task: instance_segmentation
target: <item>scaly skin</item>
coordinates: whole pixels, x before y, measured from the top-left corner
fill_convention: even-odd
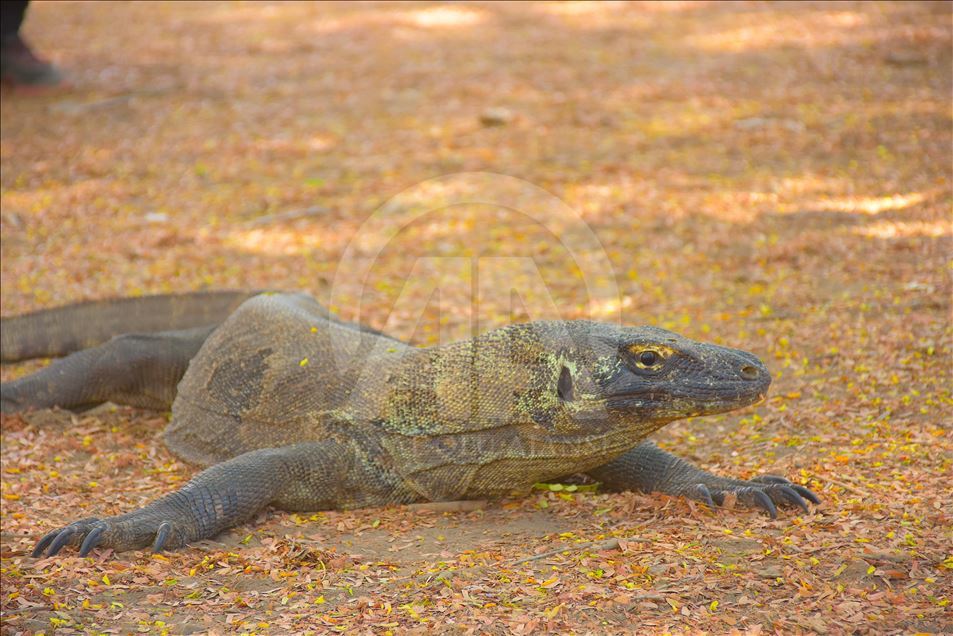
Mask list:
[[[339,322],[309,296],[269,293],[247,300],[217,328],[118,338],[89,352],[78,352],[34,375],[2,386],[3,410],[54,405],[74,407],[107,400],[157,407],[172,403],[172,417],[164,441],[181,458],[209,467],[180,490],[132,513],[102,520],[85,519],[46,534],[33,554],[56,554],[64,545],[78,545],[82,555],[99,545],[120,551],[150,546],[157,551],[209,537],[245,521],[269,504],[288,510],[344,509],[421,501],[497,497],[528,492],[534,483],[585,472],[610,488],[665,492],[716,505],[732,492],[745,504],[762,507],[773,517],[779,504],[808,509],[804,499],[818,503],[812,492],[776,476],[744,481],[713,476],[645,441],[647,436],[674,419],[733,410],[763,400],[770,383],[769,373],[755,355],[689,340],[653,327],[620,327],[585,321],[538,322],[508,326],[465,341],[420,350],[359,326]]]

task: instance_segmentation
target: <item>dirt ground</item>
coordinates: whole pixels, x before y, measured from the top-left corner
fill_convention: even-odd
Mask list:
[[[690,336],[756,352],[776,376],[768,401],[739,412],[675,423],[657,433],[658,443],[713,471],[740,477],[776,472],[811,488],[824,499],[809,515],[786,509],[776,520],[743,508],[716,510],[660,495],[540,489],[531,496],[451,512],[408,507],[299,515],[274,511],[213,541],[165,554],[98,552],[36,560],[28,556],[39,535],[80,517],[126,512],[180,485],[197,471],[167,452],[159,437],[167,415],[108,406],[88,413],[40,412],[2,419],[2,633],[713,633],[953,633],[951,321],[951,147],[951,5],[947,3],[765,3],[309,4],[225,3],[34,3],[24,29],[29,40],[70,74],[73,88],[40,94],[4,89],[2,97],[2,254],[0,308],[4,316],[83,299],[208,288],[305,289],[343,314],[426,345],[521,319],[562,316],[660,325]],[[35,363],[3,366],[4,381],[37,368]]]

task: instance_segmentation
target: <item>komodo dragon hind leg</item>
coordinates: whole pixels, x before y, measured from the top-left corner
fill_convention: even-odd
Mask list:
[[[741,504],[763,508],[773,519],[777,517],[777,505],[794,505],[808,513],[806,500],[816,504],[820,503],[819,498],[808,489],[777,476],[761,476],[748,481],[725,478],[711,474],[674,455],[660,449],[653,443],[645,442],[608,463],[586,473],[591,477],[599,481],[609,490],[639,490],[645,492],[657,492],[694,499],[712,507],[723,505],[727,494],[733,493]]]
[[[80,556],[84,556],[96,547],[107,547],[119,551],[151,547],[156,552],[183,546],[190,542],[213,537],[224,530],[247,521],[271,502],[287,507],[298,500],[307,501],[310,509],[332,508],[339,504],[355,486],[348,477],[353,463],[353,452],[336,442],[326,441],[250,451],[202,471],[182,488],[134,512],[103,519],[87,518],[46,534],[36,545],[32,556],[55,555],[66,545],[80,546]]]
[[[169,409],[174,399],[177,386],[192,359],[215,327],[209,326],[184,330],[119,336],[99,346],[73,353],[28,376],[0,385],[0,412],[12,412],[35,408],[59,407],[78,410],[108,401],[126,405],[161,410]]]

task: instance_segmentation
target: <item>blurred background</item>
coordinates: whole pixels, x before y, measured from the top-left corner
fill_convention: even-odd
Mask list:
[[[771,400],[755,414],[732,415],[668,427],[659,438],[716,469],[789,471],[823,491],[834,510],[875,511],[855,532],[869,539],[908,514],[935,520],[949,453],[951,325],[951,4],[943,2],[649,3],[602,2],[476,3],[109,3],[31,2],[22,33],[37,54],[55,63],[67,83],[39,92],[4,86],[0,122],[2,264],[0,304],[4,315],[89,298],[211,288],[305,289],[340,312],[424,344],[521,319],[559,316],[663,325],[687,335],[755,351],[777,377]],[[493,257],[531,259],[532,267],[494,270],[487,286],[474,283],[474,264]],[[925,526],[908,531],[927,553],[940,533]],[[573,251],[594,253],[584,267]],[[832,491],[831,480],[855,485]]]
[[[949,246],[950,92],[950,5],[942,3],[853,4],[555,3],[522,4],[64,3],[32,3],[22,32],[38,53],[54,62],[72,86],[41,96],[4,92],[2,122],[3,312],[85,298],[212,287],[304,288],[321,297],[336,280],[342,313],[358,311],[346,301],[363,295],[362,318],[384,321],[420,256],[533,256],[554,302],[568,315],[618,316],[619,307],[593,304],[559,237],[530,213],[501,205],[511,192],[482,191],[495,205],[446,207],[447,188],[423,183],[450,174],[480,170],[511,176],[543,189],[577,212],[608,254],[627,322],[674,323],[683,330],[724,318],[734,332],[747,314],[803,315],[820,306],[868,302],[871,294],[940,303],[948,290],[944,248]],[[366,282],[335,274],[344,249],[375,210],[404,191],[404,197],[439,211],[409,221],[392,205],[388,217],[401,233],[389,242]],[[443,321],[464,321],[452,306],[469,306],[470,283],[463,282],[460,302],[443,302]],[[509,295],[485,305],[480,316],[492,322],[496,302],[509,303]],[[545,313],[552,304],[529,297],[530,314]],[[436,338],[433,325],[424,325],[420,341]],[[452,279],[441,286],[453,296]]]

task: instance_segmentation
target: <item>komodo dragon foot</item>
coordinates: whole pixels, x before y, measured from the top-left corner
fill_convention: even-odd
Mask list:
[[[760,476],[747,481],[720,478],[713,476],[717,483],[708,483],[701,481],[683,489],[677,489],[671,492],[663,491],[667,494],[675,494],[704,503],[711,508],[724,505],[727,495],[733,494],[739,502],[745,505],[764,509],[772,519],[777,518],[777,507],[787,505],[798,506],[805,514],[810,512],[807,501],[817,505],[821,501],[813,492],[802,486],[794,484],[782,477],[771,475]]]
[[[299,444],[285,447],[252,451],[206,469],[180,489],[130,513],[103,519],[86,518],[50,532],[40,539],[32,553],[32,557],[55,556],[65,545],[78,546],[80,556],[85,556],[95,548],[110,548],[118,552],[151,547],[154,552],[181,547],[191,542],[213,537],[226,529],[247,521],[270,503],[276,503],[288,509],[300,509],[299,500],[304,499],[319,509],[331,508],[343,489],[355,487],[347,475],[348,451],[333,442]]]
[[[614,460],[587,473],[611,490],[638,490],[646,492],[659,492],[675,496],[681,496],[701,502],[712,508],[724,505],[727,495],[734,495],[741,504],[765,510],[772,519],[777,518],[778,506],[795,506],[809,514],[808,501],[818,505],[821,501],[811,490],[778,476],[766,475],[747,480],[740,480],[720,477],[703,470],[678,457],[660,449],[651,442],[641,444]]]

